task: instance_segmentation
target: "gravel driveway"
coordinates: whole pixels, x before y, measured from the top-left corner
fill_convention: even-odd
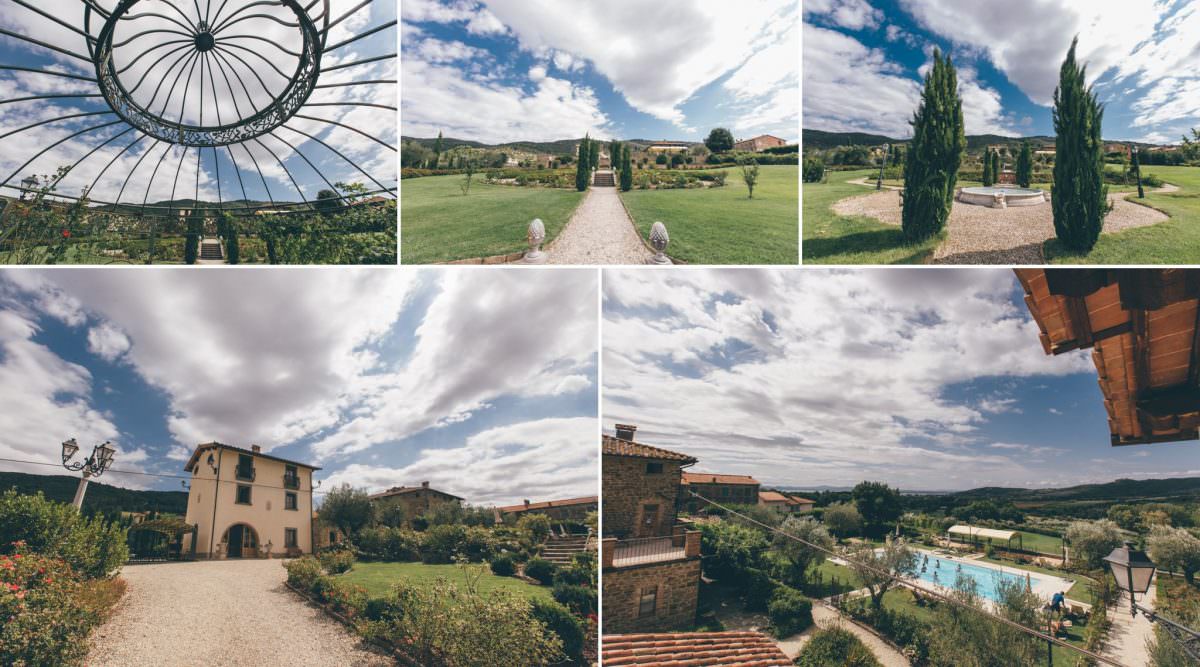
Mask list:
[[[391,659],[365,645],[345,627],[308,604],[283,585],[287,575],[279,560],[247,560],[136,565],[126,566],[121,575],[128,583],[127,593],[111,619],[91,635],[91,650],[85,665],[98,667],[196,665],[291,665],[375,667],[395,664]]]
[[[615,187],[593,187],[589,188],[584,200],[575,211],[571,219],[555,240],[549,250],[548,264],[644,264],[654,256],[642,243],[619,198]]]
[[[959,264],[1043,264],[1042,242],[1055,236],[1051,205],[1047,203],[1041,205],[1000,209],[954,202],[947,225],[947,239],[934,251],[933,263]],[[900,197],[898,190],[885,190],[840,200],[831,207],[836,214],[849,216],[860,215],[874,218],[886,224],[899,225],[901,220]],[[1154,209],[1125,201],[1130,192],[1109,196],[1115,207],[1105,219],[1103,232],[1107,233],[1164,222],[1169,217]],[[1179,189],[1168,185],[1156,192],[1169,192]]]

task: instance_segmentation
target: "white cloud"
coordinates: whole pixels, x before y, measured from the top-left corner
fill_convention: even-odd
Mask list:
[[[415,484],[425,480],[437,488],[466,497],[467,502],[479,505],[503,505],[520,503],[523,499],[544,500],[597,495],[597,421],[591,418],[550,418],[499,426],[471,436],[460,447],[422,450],[412,464],[399,468],[354,464],[333,474],[324,482],[329,486],[345,483],[377,491],[399,484]]]
[[[547,74],[546,67],[539,65],[532,67],[529,71],[529,77],[533,82],[538,82],[546,78]]]
[[[88,334],[88,350],[108,361],[114,361],[130,349],[130,342],[127,336],[120,329],[108,322],[104,322],[89,329]]]
[[[639,440],[696,455],[708,469],[753,474],[766,484],[845,484],[878,477],[915,488],[970,486],[978,476],[1011,481],[1033,476],[1023,458],[992,447],[978,434],[988,418],[983,410],[1012,409],[1000,398],[981,406],[976,401],[952,398],[948,388],[978,378],[1095,373],[1086,353],[1049,357],[1040,349],[1036,324],[1012,301],[1014,280],[1010,271],[972,270],[946,273],[916,270],[768,272],[737,270],[690,270],[682,273],[605,271],[604,421],[639,424]]]
[[[825,19],[840,27],[855,30],[878,27],[883,18],[883,12],[874,8],[865,0],[806,0],[804,4],[804,11],[806,15],[815,16]]]

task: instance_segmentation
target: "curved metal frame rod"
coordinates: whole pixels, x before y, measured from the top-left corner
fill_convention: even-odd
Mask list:
[[[135,34],[124,41],[111,44],[113,49],[124,46],[145,35],[160,33],[165,33],[181,35],[194,39],[194,35],[190,33],[185,33],[174,29],[159,28],[143,31]]]
[[[223,47],[226,52],[233,53],[228,51],[229,47],[238,48],[247,51],[257,56],[270,67],[282,78],[289,81],[291,80],[291,76],[283,72],[276,67],[274,63],[257,51],[236,43],[223,41],[217,48],[219,49]]]
[[[145,106],[148,109],[153,105],[163,84],[170,75],[170,72],[177,63],[183,63],[175,79],[167,90],[162,106],[159,111],[158,116],[162,117],[171,98],[171,90],[174,89],[182,75],[184,70],[190,66],[194,66],[194,61],[197,56],[198,52],[191,51],[180,56],[163,75],[152,96]]]
[[[5,70],[24,71],[38,74],[42,74],[80,80],[92,83],[96,83],[95,78],[66,73],[20,66],[10,65],[0,65],[0,70]]]
[[[397,25],[397,20],[393,20],[389,22],[371,29],[365,32],[350,38],[330,47],[326,47],[322,53],[327,53],[364,38],[386,29]]]
[[[377,80],[355,81],[338,83],[322,84],[314,86],[314,89],[319,88],[326,88],[347,87],[364,85],[385,84],[394,84],[399,83],[394,79],[390,80]]]
[[[50,95],[41,95],[18,98],[6,99],[0,100],[0,105],[8,104],[25,101],[64,98],[86,98],[103,97],[99,94],[54,94]]]
[[[120,206],[120,200],[123,193],[136,170],[145,159],[160,142],[158,139],[155,139],[153,144],[143,152],[133,167],[127,172],[127,176],[115,199],[115,204]]]
[[[350,9],[338,18],[332,21],[326,26],[326,30],[331,29],[365,6],[371,3],[373,0],[363,0],[362,2]]]
[[[279,1],[259,0],[254,1],[241,6],[226,17],[224,21],[213,23],[210,29],[214,35],[220,30],[227,26],[229,21],[243,12],[257,6],[263,6],[280,7]],[[229,0],[226,0],[221,6],[222,10]]]
[[[53,184],[55,187],[64,178],[68,175],[86,159],[108,144],[135,129],[131,126],[114,135],[97,146],[73,163],[67,171],[63,173],[62,177],[56,180]]]
[[[0,35],[4,35],[39,46],[83,60],[90,63],[92,58],[81,55],[72,51],[37,40],[6,29],[0,28]]]
[[[115,155],[96,176],[91,184],[88,188],[88,193],[92,192],[102,177],[113,164],[133,146],[150,135],[141,132],[139,137],[125,146],[122,150]],[[115,205],[116,201],[111,203]]]
[[[153,65],[146,69],[142,76],[138,81],[127,93],[131,96],[140,87],[146,78],[156,67],[160,63],[176,53],[189,49],[189,45],[184,45],[176,48],[161,58]],[[182,54],[167,68],[164,78],[169,75],[170,70],[181,60],[182,60],[192,53],[190,52]],[[158,89],[156,86],[156,94]],[[151,103],[154,101],[152,97]]]
[[[285,21],[274,16],[267,14],[256,13],[245,15],[235,20],[226,23],[212,32],[214,36],[235,24],[253,18],[262,18],[270,20],[286,27],[300,28],[299,22],[294,23]]]
[[[230,92],[230,98],[232,101],[239,118],[245,117],[242,112],[236,100],[236,94],[232,86],[226,67],[227,62],[222,55],[214,51],[213,54],[213,59],[216,63],[225,81]],[[244,83],[237,75],[235,70],[234,75],[238,80],[244,92],[250,108],[255,109],[253,101]]]
[[[136,57],[123,67],[115,70],[115,74],[121,74],[127,71],[137,63],[141,59],[156,49],[172,44],[184,44],[184,46],[175,48],[169,53],[158,58],[158,60],[147,68],[147,72],[149,71],[171,55],[179,51],[190,47],[194,47],[194,40],[167,40],[156,45],[140,53]]]
[[[279,164],[295,188],[305,204],[309,203],[304,195],[302,190],[295,180],[290,171],[274,152],[261,141],[259,137],[255,137],[254,140],[257,144],[269,153]]]
[[[389,110],[396,111],[397,107],[388,105],[384,105],[375,103],[357,102],[345,101],[347,102],[309,102],[304,105],[304,107],[315,106],[358,106],[375,107]]]
[[[40,121],[8,132],[4,134],[0,134],[0,140],[12,135],[22,132],[29,129],[50,123],[82,117],[109,114],[113,114],[113,111],[109,110],[105,111],[100,111],[66,115]]]
[[[231,44],[227,40],[238,39],[252,39],[266,42],[285,54],[299,58],[303,57],[303,53],[288,50],[284,48],[276,42],[261,36],[245,34],[222,36],[222,38],[228,46],[235,46]]]
[[[381,188],[381,189],[389,189],[381,183],[363,169],[355,162],[351,160],[339,151],[315,136],[301,130],[299,130],[284,124],[283,127],[306,137],[320,144],[332,152],[345,161]],[[299,154],[299,149],[294,149]]]
[[[122,20],[126,20],[130,21],[146,17],[160,18],[171,22],[185,29],[194,33],[194,26],[183,23],[174,18],[158,12],[143,12],[135,14],[128,14],[122,17]]]
[[[311,202],[293,202],[278,202],[273,206],[279,208],[290,208],[300,210],[312,210]],[[273,207],[269,205],[247,205],[249,206],[230,207],[223,210],[237,214],[243,211],[256,211]],[[356,196],[394,195],[394,188],[382,190],[368,190]],[[181,207],[175,206],[148,205],[146,210],[157,211],[171,211]],[[80,201],[82,197],[59,193],[51,195],[57,199],[72,201]],[[18,191],[31,192],[38,191],[33,188],[26,188],[15,185],[5,185],[1,187]],[[88,203],[96,205],[116,206],[113,202],[89,198]],[[154,215],[162,215],[160,212]],[[184,148],[194,148],[192,147],[180,147]]]
[[[322,122],[340,127],[357,133],[393,151],[397,151],[397,148],[372,135],[352,126],[336,121],[304,115],[297,113],[293,117]]]
[[[160,142],[167,146],[156,165],[150,178],[147,183],[142,206],[139,212],[139,218],[143,217],[148,200],[149,194],[152,188],[152,184],[156,177],[158,171],[168,155],[170,154],[174,145],[166,142]]]
[[[333,192],[337,193],[338,189],[328,180],[323,171],[317,168],[296,146],[279,136],[273,131],[268,135],[283,143],[289,147],[295,155],[299,156],[327,185]],[[343,199],[346,197],[339,195],[339,199]],[[287,128],[284,124],[282,127]]]
[[[237,54],[224,48],[220,45],[214,48],[214,52],[218,52],[222,54],[226,54],[230,57],[235,59],[249,70],[254,76],[259,83],[267,97],[273,100],[275,96],[259,75],[257,70]],[[234,75],[239,81],[243,79],[237,72],[235,68],[230,64],[231,69],[233,69]],[[252,108],[257,109],[257,105],[251,104]]]
[[[251,151],[249,149],[244,142],[240,145],[250,158],[262,181],[264,189],[273,209],[275,206],[275,202],[270,192],[268,184],[262,171]]]
[[[9,0],[12,2],[19,5],[72,31],[86,38],[85,39],[93,42],[97,40],[85,32],[80,30],[74,26],[36,7],[24,0]]]
[[[397,57],[398,53],[393,53],[391,54],[369,58],[349,63],[342,64],[322,69],[323,74],[329,72],[350,67],[361,65]]]

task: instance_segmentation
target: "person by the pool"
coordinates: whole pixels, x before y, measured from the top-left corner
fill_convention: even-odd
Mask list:
[[[1065,602],[1065,595],[1061,592],[1057,592],[1052,596],[1051,603],[1051,610],[1055,612],[1060,612]]]

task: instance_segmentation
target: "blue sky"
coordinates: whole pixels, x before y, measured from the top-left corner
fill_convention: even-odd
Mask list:
[[[586,131],[600,138],[702,140],[713,127],[728,127],[738,139],[770,133],[795,142],[798,129],[799,3],[795,0],[755,0],[737,3],[698,2],[648,3],[632,0],[567,4],[553,0],[406,0],[402,5],[401,129],[404,136],[435,137],[439,130],[449,137],[496,143],[525,140],[542,141],[581,137]]]
[[[375,490],[425,481],[481,505],[596,494],[596,276],[594,271],[559,271],[552,281],[534,279],[538,273],[405,271],[342,269],[259,271],[10,270],[0,277],[0,426],[7,434],[0,457],[55,463],[60,442],[74,436],[85,449],[109,438],[118,446],[116,469],[178,475],[195,444],[215,440],[242,447],[257,444],[275,455],[322,466],[325,486],[345,482]],[[110,473],[104,480],[124,486],[179,489],[179,480]],[[64,473],[56,467],[3,463],[3,469],[48,474]]]
[[[1175,144],[1191,126],[1200,126],[1200,81],[1192,51],[1200,24],[1200,10],[1189,0],[1132,0],[1116,4],[1087,0],[1020,0],[1004,3],[966,3],[953,0],[814,0],[804,3],[804,66],[803,99],[805,128],[835,131],[865,131],[903,138],[909,136],[908,126],[934,47],[950,54],[957,65],[967,134],[993,133],[1012,136],[1053,135],[1051,105],[1059,68],[1074,35],[1079,34],[1078,59],[1088,64],[1088,77],[1105,107],[1104,138]]]
[[[203,149],[197,166],[197,149],[181,150],[149,138],[130,145],[140,134],[133,130],[92,154],[61,182],[58,192],[76,197],[95,181],[92,200],[140,203],[197,196],[211,201],[247,198],[255,200],[296,201],[313,198],[330,183],[361,181],[373,190],[395,186],[395,152],[366,137],[330,123],[293,117],[286,125],[317,137],[363,167],[364,174],[320,143],[284,127],[260,138],[263,147],[253,141],[233,146],[232,151]],[[300,42],[298,31],[258,17],[232,24],[217,37],[230,68],[213,76],[197,67],[190,77],[175,79],[187,60],[169,71],[180,57],[190,56],[195,49],[166,43],[182,36],[161,32],[134,38],[137,30],[181,29],[168,21],[152,18],[126,22],[115,34],[115,40],[132,42],[113,51],[122,82],[138,102],[174,121],[185,110],[184,122],[198,123],[201,106],[208,126],[220,112],[222,122],[251,115],[250,101],[262,105],[286,85],[265,62],[269,60],[287,74],[296,67],[296,59],[253,38],[262,37],[295,52]],[[119,119],[113,114],[56,121],[0,139],[0,182],[20,168],[10,185],[29,175],[53,174],[58,167],[70,165],[104,142],[129,128],[124,122],[72,138],[21,168],[42,149],[80,130]],[[330,71],[334,66],[394,52],[398,32],[393,27],[324,54],[319,84],[398,79],[396,58]],[[88,54],[84,38],[9,0],[0,0],[0,27],[82,55]],[[109,110],[103,99],[96,97],[29,101],[0,105],[0,134],[58,116]],[[63,72],[95,78],[93,63],[7,36],[0,36],[0,64]],[[397,141],[395,111],[367,106],[305,106],[300,114],[359,128],[395,147]],[[44,94],[98,94],[96,83],[28,72],[0,70],[0,98],[9,99]],[[396,83],[317,88],[308,103],[361,102],[396,107]],[[372,2],[329,30],[328,47],[396,18],[396,3]],[[36,6],[82,28],[84,4],[74,0],[47,0]],[[331,19],[342,16],[358,3],[354,0],[331,0]],[[243,17],[260,11],[294,21],[287,9],[258,7],[242,13]],[[248,2],[235,0],[226,4],[224,21]],[[139,4],[139,11],[167,11],[157,2]],[[158,81],[170,74],[156,100],[152,94]],[[101,24],[93,13],[91,35],[99,35]],[[97,3],[109,9],[117,4],[112,0]],[[195,14],[192,3],[178,5]],[[201,81],[207,96],[200,105]],[[248,84],[244,89],[236,82],[239,76]],[[148,83],[136,86],[144,72]],[[5,186],[0,194],[18,194]],[[222,3],[211,2],[214,14]],[[165,53],[159,65],[148,66]]]
[[[1008,269],[934,270],[906,269],[771,271],[685,269],[671,272],[604,272],[604,428],[610,432],[614,423],[638,424],[638,440],[697,456],[696,471],[752,475],[765,484],[792,487],[849,486],[865,479],[881,480],[908,490],[954,490],[983,486],[1056,487],[1121,478],[1200,476],[1200,449],[1195,442],[1113,449],[1094,367],[1087,351],[1045,356],[1015,276]]]

